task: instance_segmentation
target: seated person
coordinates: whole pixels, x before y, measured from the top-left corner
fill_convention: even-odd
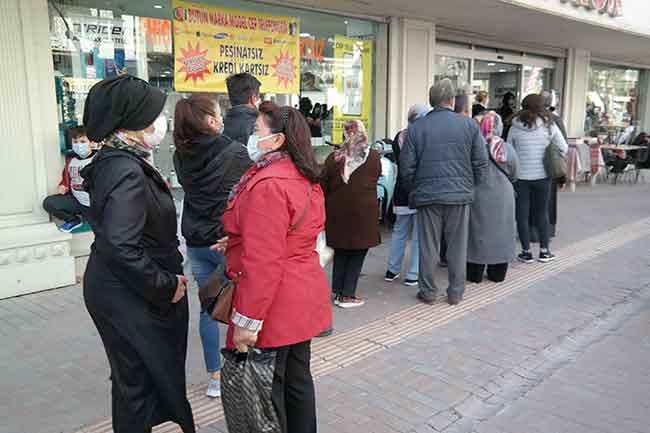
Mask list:
[[[52,216],[65,222],[59,228],[62,232],[69,233],[83,224],[83,218],[90,205],[89,195],[83,188],[83,179],[80,175],[80,171],[86,166],[91,163],[98,147],[97,143],[90,142],[83,127],[77,127],[67,130],[72,144],[73,155],[67,159],[58,188],[58,194],[47,196],[43,203],[43,208]]]

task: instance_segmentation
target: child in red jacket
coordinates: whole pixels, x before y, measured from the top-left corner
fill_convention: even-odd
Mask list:
[[[58,229],[68,234],[83,224],[83,217],[90,205],[89,195],[83,188],[83,179],[80,175],[80,171],[87,165],[91,163],[98,145],[90,141],[86,135],[85,130],[82,126],[68,129],[74,155],[66,159],[66,163],[62,174],[62,178],[58,186],[58,194],[47,196],[43,203],[43,208],[52,216],[65,222]]]

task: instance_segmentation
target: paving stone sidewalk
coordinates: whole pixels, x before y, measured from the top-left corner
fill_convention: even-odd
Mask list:
[[[650,282],[646,241],[637,242],[536,285],[529,289],[423,336],[416,337],[393,349],[380,353],[353,366],[320,379],[317,385],[322,432],[352,430],[361,420],[370,419],[364,429],[369,432],[393,431],[417,431],[433,424],[440,427],[457,416],[451,409],[472,395],[489,396],[481,389],[503,371],[514,368],[592,321],[622,300],[621,296],[633,297],[645,282]],[[0,301],[0,420],[0,433],[46,433],[67,432],[110,415],[108,365],[96,331],[85,310],[79,285],[42,293]],[[649,216],[650,204],[644,199],[650,192],[650,186],[621,185],[616,187],[602,186],[560,196],[560,235],[553,245],[558,248]],[[415,289],[383,282],[389,236],[384,235],[384,245],[370,252],[360,289],[369,302],[362,310],[335,311],[336,331],[353,329],[414,304]],[[188,383],[199,384],[205,380],[201,349],[196,326],[196,299],[192,296],[192,314],[188,355]],[[217,424],[203,431],[219,431],[224,425]],[[403,406],[407,415],[397,413]]]
[[[416,337],[361,362],[317,380],[319,433],[387,432],[504,433],[580,433],[584,432],[647,433],[650,422],[650,361],[650,269],[647,258],[638,255],[650,239],[645,238],[570,271],[553,277],[526,290],[426,334]],[[202,429],[200,433],[226,432],[224,421]]]

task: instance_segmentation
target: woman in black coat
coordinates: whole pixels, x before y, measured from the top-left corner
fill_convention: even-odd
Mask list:
[[[174,141],[176,149],[173,160],[176,173],[185,193],[181,230],[187,244],[187,255],[190,261],[193,275],[199,287],[205,284],[211,274],[221,265],[225,267],[226,263],[225,256],[209,248],[225,236],[221,219],[226,208],[231,189],[240,181],[242,176],[253,164],[244,145],[222,134],[223,122],[219,105],[213,95],[197,93],[179,101],[176,106],[175,115]],[[206,396],[214,398],[220,396],[219,372],[220,368],[220,343],[218,322],[214,321],[206,311],[201,311],[199,322],[199,331],[203,348],[205,366],[209,376]]]
[[[91,89],[85,106],[84,119],[89,137],[94,141],[105,141],[93,162],[82,171],[91,200],[90,218],[95,237],[84,278],[84,297],[86,305],[103,342],[111,369],[113,429],[115,433],[150,433],[154,426],[169,421],[177,423],[185,433],[195,433],[192,411],[186,396],[185,368],[188,325],[188,303],[185,295],[186,285],[176,233],[176,211],[169,188],[157,170],[147,162],[153,147],[161,141],[166,131],[166,120],[160,114],[165,102],[165,94],[142,80],[129,76],[121,76],[100,82]]]

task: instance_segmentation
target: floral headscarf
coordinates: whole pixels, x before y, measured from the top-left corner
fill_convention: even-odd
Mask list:
[[[497,114],[493,111],[489,111],[484,114],[480,126],[481,132],[488,145],[491,156],[494,161],[500,164],[506,163],[507,159],[506,145],[502,139],[502,138],[494,134],[496,119]]]
[[[366,162],[369,154],[369,146],[367,134],[363,122],[356,120],[346,122],[343,126],[344,132],[344,142],[340,150],[336,151],[334,157],[337,162],[343,162],[343,166],[341,175],[345,183],[348,183],[350,176],[361,166]]]

